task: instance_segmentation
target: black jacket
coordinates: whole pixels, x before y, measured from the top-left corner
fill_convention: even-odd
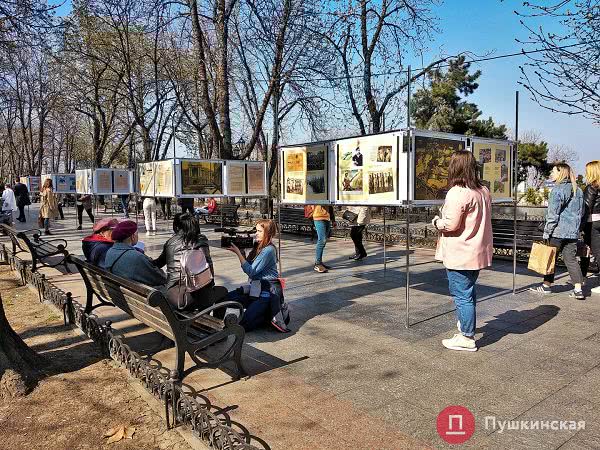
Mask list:
[[[31,204],[27,187],[25,184],[19,182],[15,184],[13,190],[15,197],[17,207],[23,207]]]
[[[591,214],[600,214],[600,188],[596,187],[589,183],[584,190],[584,211],[582,223],[587,222],[588,218]]]
[[[197,242],[193,245],[185,245],[181,234],[177,233],[170,238],[164,245],[161,255],[153,261],[154,265],[161,268],[166,265],[167,267],[167,289],[177,284],[180,279],[180,261],[182,253],[187,250],[196,249],[202,249],[204,252],[212,273],[214,274],[212,261],[208,244],[208,240],[204,235],[200,234]]]

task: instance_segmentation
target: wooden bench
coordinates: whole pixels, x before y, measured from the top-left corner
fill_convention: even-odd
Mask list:
[[[205,223],[220,224],[224,226],[239,226],[239,220],[238,213],[239,205],[219,204],[213,213],[207,214],[200,216],[204,219]]]
[[[514,240],[514,224],[513,220],[503,219],[492,219],[493,241],[494,253],[500,255],[512,255]],[[516,237],[516,243],[517,253],[524,253],[528,255],[532,247],[533,242],[543,240],[543,232],[539,230],[540,224],[543,222],[536,220],[517,220]]]
[[[316,233],[313,220],[309,218],[304,217],[304,208],[284,207],[280,207],[279,211],[275,215],[276,220],[280,221],[282,230],[280,231],[285,232],[299,234],[309,234],[313,240]]]
[[[117,307],[126,313],[175,343],[176,351],[176,371],[173,378],[180,381],[193,371],[200,368],[216,368],[231,359],[237,367],[237,379],[245,374],[241,361],[241,352],[246,330],[239,324],[243,316],[243,307],[239,302],[227,301],[216,304],[199,312],[182,312],[173,309],[162,292],[158,290],[115,275],[70,254],[68,261],[76,266],[82,277],[86,287],[87,294],[85,312],[89,314],[96,308],[103,306]],[[200,360],[200,352],[210,346],[229,337],[234,336],[233,343],[227,342],[226,349],[222,355],[213,359]],[[223,308],[231,308],[239,310],[239,315],[229,313],[221,320],[210,315],[211,312]],[[196,365],[184,371],[185,355],[187,352]],[[223,297],[226,292],[225,288],[217,287],[215,297]],[[95,296],[100,303],[92,304]]]
[[[71,273],[67,263],[68,252],[66,249],[67,245],[67,241],[63,239],[55,239],[47,240],[40,238],[40,230],[35,230],[19,231],[5,224],[0,224],[0,228],[10,238],[12,245],[12,252],[13,256],[23,252],[31,254],[31,271],[35,272],[39,264],[49,267],[55,267],[63,265],[67,272]],[[50,257],[61,255],[56,262],[49,261]]]

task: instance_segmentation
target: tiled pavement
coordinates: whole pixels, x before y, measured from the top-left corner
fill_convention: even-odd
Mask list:
[[[281,242],[282,265],[287,284],[286,297],[292,312],[291,333],[283,335],[269,330],[247,333],[244,362],[253,376],[236,382],[221,370],[196,371],[184,381],[215,405],[230,408],[229,415],[274,449],[316,449],[320,448],[389,449],[448,446],[436,432],[436,416],[448,405],[463,405],[475,415],[475,434],[463,445],[474,448],[600,448],[600,296],[590,297],[582,303],[568,298],[567,275],[558,277],[558,293],[542,297],[526,290],[539,279],[519,264],[516,295],[512,295],[512,262],[496,260],[492,269],[483,271],[478,282],[478,353],[447,352],[439,341],[454,334],[456,323],[443,267],[434,261],[431,250],[411,249],[411,328],[405,329],[405,249],[396,246],[387,250],[387,268],[384,272],[382,246],[368,243],[369,258],[359,264],[346,260],[352,249],[351,241],[331,240],[325,250],[326,262],[335,268],[325,275],[312,272],[314,242],[285,234]],[[98,315],[111,319],[136,350],[144,351],[159,343],[159,336],[111,308],[99,308]],[[496,420],[587,421],[584,430],[494,430],[485,428],[485,416],[496,416]],[[218,235],[204,227],[211,241],[218,283],[233,288],[245,281],[234,255],[217,247]],[[66,220],[55,224],[56,235],[69,240],[69,250],[80,254],[79,240],[91,230],[87,221],[83,232],[75,231],[74,214],[69,210]],[[65,275],[43,268],[63,288],[81,299],[85,288],[77,275]],[[161,222],[157,236],[141,236],[151,257],[157,255],[169,234],[167,222]],[[173,349],[152,356],[172,367]]]

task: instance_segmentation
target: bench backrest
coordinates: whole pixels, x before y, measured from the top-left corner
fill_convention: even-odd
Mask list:
[[[163,294],[155,289],[120,277],[71,255],[68,261],[77,267],[88,289],[88,297],[91,292],[104,301],[113,304],[134,318],[145,324],[169,339],[175,340],[171,325],[177,322]]]
[[[543,236],[543,232],[539,230],[540,221],[517,220],[516,225],[516,239],[518,248],[531,248],[533,242],[536,241],[541,240]],[[503,219],[492,219],[493,238],[495,246],[512,246],[514,237],[514,225],[513,220]]]
[[[285,207],[280,208],[281,221],[283,222],[290,221],[302,223],[311,223],[312,219],[304,217],[304,209]]]

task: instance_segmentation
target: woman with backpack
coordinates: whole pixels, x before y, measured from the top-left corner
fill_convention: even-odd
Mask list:
[[[584,234],[584,242],[590,247],[591,253],[595,258],[597,264],[600,268],[600,159],[586,163],[586,186],[584,190],[584,214],[582,220],[582,227]],[[587,276],[590,261],[590,257],[581,257],[581,268],[583,277]],[[592,293],[600,294],[600,285],[591,289]]]
[[[169,301],[175,308],[183,310],[201,310],[207,308],[215,303],[217,294],[213,289],[214,285],[214,271],[207,237],[201,233],[198,221],[193,215],[186,213],[184,214],[175,214],[173,222],[173,230],[175,234],[167,240],[159,257],[153,261],[154,265],[162,269],[166,264],[167,280],[166,287]],[[195,275],[204,286],[189,286],[190,280],[186,277]],[[190,295],[186,298],[183,291],[187,285]],[[182,259],[189,264],[189,267],[182,267]],[[221,298],[227,293],[222,287]],[[197,274],[206,269],[209,271],[201,275]],[[193,251],[199,251],[203,253],[193,255]],[[190,267],[194,264],[200,268]],[[180,291],[176,288],[181,286]]]
[[[549,196],[547,212],[543,234],[543,238],[551,246],[557,247],[556,256],[561,251],[575,290],[569,296],[579,300],[585,299],[582,289],[583,276],[576,258],[577,254],[577,244],[583,211],[583,192],[577,186],[575,174],[567,163],[559,163],[554,165],[550,177],[555,184],[551,191]],[[529,289],[542,294],[552,293],[551,287],[554,282],[555,274],[545,275],[542,285]]]
[[[277,231],[277,225],[273,220],[264,219],[257,221],[255,245],[247,257],[234,243],[227,249],[236,254],[240,262],[242,269],[249,279],[248,284],[228,293],[226,300],[239,302],[245,307],[244,317],[240,324],[248,331],[252,330],[264,325],[270,325],[280,332],[288,332],[289,314],[284,300],[283,289],[279,276],[277,265],[277,253],[273,240]],[[225,311],[215,311],[222,315]]]

